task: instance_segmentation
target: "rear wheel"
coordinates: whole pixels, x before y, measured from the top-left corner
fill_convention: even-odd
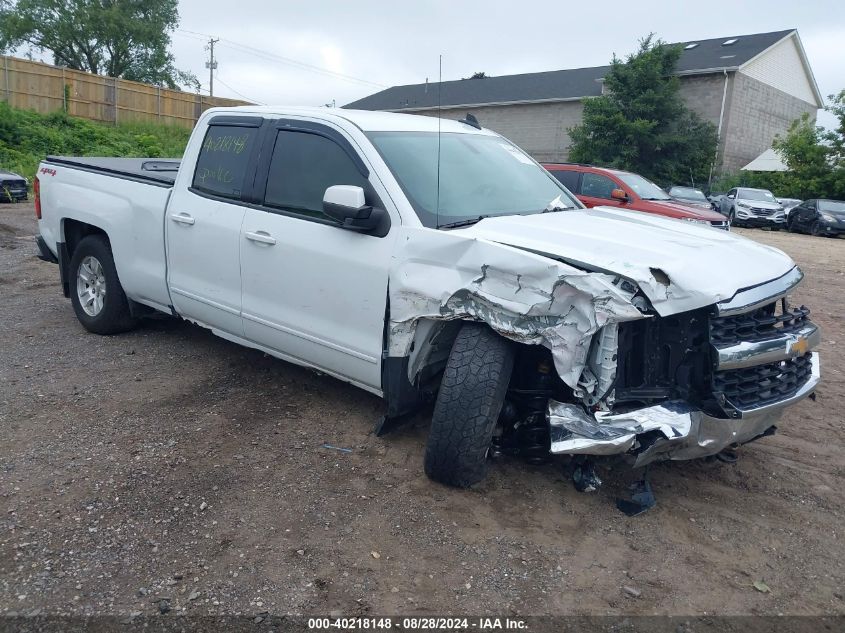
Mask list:
[[[497,334],[484,324],[465,323],[457,336],[449,356],[434,409],[425,458],[425,472],[431,479],[451,486],[468,487],[482,480],[487,473],[487,457],[492,441],[492,435],[504,401],[514,362],[513,344]]]
[[[80,241],[73,253],[70,264],[70,271],[72,276],[71,291],[71,300],[77,318],[88,331],[99,334],[112,334],[126,331],[134,327],[136,321],[130,314],[128,302],[118,278],[110,247],[106,238],[100,235],[90,235]]]

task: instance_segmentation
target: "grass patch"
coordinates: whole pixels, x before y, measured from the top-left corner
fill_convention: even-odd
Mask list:
[[[110,125],[72,117],[61,111],[46,115],[10,107],[6,102],[0,102],[0,167],[20,174],[32,181],[40,161],[48,155],[123,157],[181,157],[187,144],[191,130],[183,127],[133,123]]]

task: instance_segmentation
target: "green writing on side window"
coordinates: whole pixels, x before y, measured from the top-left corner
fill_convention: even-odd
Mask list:
[[[216,152],[240,154],[246,149],[249,138],[249,134],[237,135],[229,135],[223,134],[216,136],[209,133],[203,144],[202,149],[203,152]]]
[[[195,181],[205,185],[207,181],[214,181],[226,184],[231,183],[234,179],[232,172],[222,166],[218,166],[213,168],[203,167],[198,168],[195,177]]]

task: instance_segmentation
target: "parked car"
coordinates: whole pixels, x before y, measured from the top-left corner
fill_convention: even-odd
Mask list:
[[[777,198],[778,203],[780,203],[783,207],[787,218],[788,218],[792,209],[800,204],[801,204],[802,200],[798,199],[786,198]]]
[[[809,233],[813,235],[824,235],[835,236],[845,233],[845,201],[821,199],[810,199],[793,208],[788,219],[788,227],[790,231]]]
[[[708,209],[712,209],[712,204],[701,190],[693,187],[683,186],[673,186],[668,189],[667,193],[672,199],[684,204]]]
[[[711,205],[711,209],[712,208],[717,211],[720,211],[721,205],[721,201],[725,194],[723,193],[717,193],[711,191],[706,196]]]
[[[463,122],[400,114],[335,109],[248,107],[207,109],[197,121],[182,160],[49,157],[40,164],[35,199],[40,257],[59,264],[61,287],[82,326],[97,335],[131,330],[145,314],[160,312],[189,320],[230,341],[324,372],[386,399],[385,427],[436,396],[424,463],[428,476],[449,485],[468,486],[484,478],[490,453],[589,455],[624,454],[638,467],[658,460],[699,458],[773,433],[784,408],[813,393],[821,375],[815,347],[821,334],[804,307],[788,307],[788,317],[769,318],[804,276],[789,256],[776,249],[702,225],[608,207],[585,209],[559,182],[521,150],[496,133]]]
[[[633,173],[581,164],[559,163],[542,165],[552,174],[587,207],[610,206],[622,209],[650,213],[672,218],[698,222],[729,231],[729,224],[723,216],[709,209],[673,200],[668,194],[655,184],[641,176]]]
[[[27,179],[13,172],[0,169],[0,202],[15,202],[27,200],[28,196],[28,183]]]
[[[769,190],[739,187],[732,189],[722,198],[720,210],[734,226],[761,227],[776,229],[785,228],[786,218],[784,208]]]

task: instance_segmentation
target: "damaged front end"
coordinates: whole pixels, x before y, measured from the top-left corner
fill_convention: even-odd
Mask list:
[[[638,467],[657,460],[701,458],[771,433],[784,408],[812,393],[819,380],[818,355],[810,351],[819,342],[819,332],[805,308],[789,308],[785,296],[803,277],[797,267],[775,280],[700,307],[687,308],[692,300],[663,270],[651,268],[648,282],[609,272],[584,270],[553,256],[462,235],[460,231],[436,233],[416,240],[411,229],[390,278],[387,360],[399,361],[407,394],[437,380],[461,321],[481,321],[506,338],[522,344],[494,438],[494,447],[537,458],[551,454],[586,455],[625,454]],[[673,292],[682,311],[671,313]],[[401,412],[395,404],[388,411]]]
[[[611,407],[589,409],[575,403],[551,401],[547,404],[552,454],[628,455],[636,468],[660,460],[681,460],[705,457],[772,433],[785,408],[813,393],[821,377],[818,354],[810,350],[820,342],[820,329],[809,320],[809,309],[789,306],[786,295],[802,278],[797,267],[781,278],[735,295],[731,300],[698,310],[619,325],[617,358],[610,364],[615,372]],[[607,372],[600,364],[591,371]]]

